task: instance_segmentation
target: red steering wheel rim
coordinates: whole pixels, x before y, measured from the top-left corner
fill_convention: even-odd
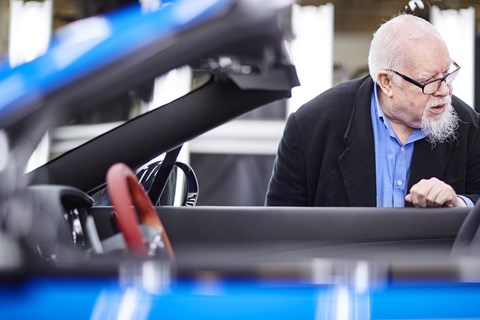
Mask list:
[[[111,166],[107,173],[107,189],[115,214],[116,219],[118,226],[124,237],[128,250],[133,252],[142,256],[148,256],[148,248],[144,242],[142,233],[139,224],[145,225],[161,231],[162,240],[171,258],[175,259],[174,252],[164,227],[150,199],[136,177],[132,170],[126,165],[122,163],[118,163]]]

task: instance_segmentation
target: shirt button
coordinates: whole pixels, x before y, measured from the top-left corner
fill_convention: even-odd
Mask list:
[[[397,183],[398,186],[402,186],[402,184],[403,184],[401,180],[398,180]]]
[[[402,145],[401,150],[401,152],[404,152],[405,149]]]

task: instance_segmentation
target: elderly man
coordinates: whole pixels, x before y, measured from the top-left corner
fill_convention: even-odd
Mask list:
[[[428,207],[456,207],[473,206],[480,194],[480,117],[474,110],[452,94],[452,83],[461,68],[451,57],[444,41],[433,25],[421,18],[412,15],[404,14],[395,17],[382,25],[375,33],[371,43],[368,61],[370,76],[342,83],[326,91],[307,103],[289,117],[279,147],[267,193],[266,205],[279,206],[354,206],[401,207],[405,206]]]

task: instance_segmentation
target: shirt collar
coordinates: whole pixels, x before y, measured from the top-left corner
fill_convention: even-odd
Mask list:
[[[376,117],[380,123],[382,123],[385,128],[389,131],[392,130],[389,122],[386,118],[384,113],[380,105],[378,98],[378,87],[376,83],[374,83],[374,89],[372,102],[373,104],[373,108],[375,112]]]

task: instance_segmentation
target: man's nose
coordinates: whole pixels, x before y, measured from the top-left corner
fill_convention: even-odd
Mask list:
[[[441,81],[441,83],[438,89],[434,94],[436,96],[445,96],[450,95],[452,87],[452,85],[447,83],[445,82],[447,81]]]

